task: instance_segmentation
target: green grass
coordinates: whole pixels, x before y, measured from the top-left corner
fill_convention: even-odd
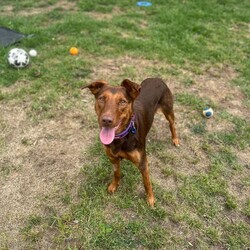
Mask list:
[[[112,167],[104,153],[99,141],[95,139],[82,155],[74,157],[83,161],[78,174],[79,186],[76,180],[61,179],[55,185],[61,191],[41,194],[33,202],[40,207],[39,212],[27,214],[18,230],[27,249],[43,248],[48,243],[52,249],[225,249],[246,249],[250,247],[249,234],[250,203],[249,196],[249,164],[244,159],[244,153],[249,151],[250,134],[249,117],[249,65],[249,28],[250,2],[246,0],[178,1],[154,1],[150,8],[137,7],[136,3],[127,0],[115,1],[100,0],[68,1],[75,6],[75,10],[65,10],[66,6],[52,7],[60,1],[12,1],[2,0],[0,10],[0,24],[33,36],[22,40],[19,44],[4,48],[0,46],[0,111],[5,107],[23,107],[27,118],[19,124],[26,132],[30,127],[65,119],[64,113],[73,114],[76,110],[82,113],[82,126],[90,135],[97,127],[94,112],[88,108],[89,99],[82,101],[80,87],[94,80],[97,74],[106,68],[102,76],[112,83],[121,82],[122,78],[141,79],[151,76],[160,76],[169,81],[174,90],[177,114],[177,127],[181,136],[182,146],[178,149],[171,146],[169,133],[158,119],[149,136],[148,151],[153,187],[157,201],[155,209],[147,207],[140,172],[126,160],[122,165],[122,182],[117,192],[112,195],[107,194],[106,188],[112,177]],[[196,90],[196,77],[204,76],[208,79],[207,68],[222,69],[224,64],[236,73],[233,79],[224,81],[229,89],[237,87],[242,94],[220,102],[215,98],[210,98],[209,93],[203,99]],[[22,175],[26,165],[1,161],[1,156],[10,159],[7,153],[13,139],[9,130],[14,124],[8,124],[0,112],[0,177],[3,184],[17,174]],[[38,54],[27,68],[18,70],[8,66],[6,60],[7,53],[11,47],[36,48]],[[46,142],[46,138],[31,138],[27,135],[15,143],[25,148],[22,158],[33,154],[33,146],[40,140]],[[202,117],[201,110],[209,104],[215,111],[214,117],[207,121]],[[0,236],[4,240],[0,248],[11,249],[11,236],[4,232]],[[235,105],[232,101],[240,101],[241,115],[233,114],[227,108]],[[73,45],[80,49],[79,56],[70,56],[68,51]],[[37,14],[23,16],[20,11],[30,12],[34,9],[39,10]],[[7,15],[2,14],[10,4],[14,10]],[[220,77],[213,77],[220,87]]]

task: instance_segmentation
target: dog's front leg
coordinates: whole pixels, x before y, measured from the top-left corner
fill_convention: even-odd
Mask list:
[[[144,156],[139,166],[139,169],[142,175],[143,179],[143,181],[145,189],[147,196],[147,200],[148,204],[152,207],[154,207],[155,201],[154,195],[153,193],[152,186],[150,180],[149,173],[148,162],[146,156]]]
[[[106,153],[106,154],[108,157],[113,166],[113,170],[114,174],[112,182],[109,184],[108,188],[108,192],[110,193],[114,193],[118,187],[121,176],[120,165],[120,158],[115,156],[112,152],[112,151],[109,147],[105,146],[104,145],[104,149]]]
[[[109,184],[108,188],[108,192],[113,193],[115,192],[119,184],[120,178],[121,178],[120,163],[120,159],[118,158],[110,158],[111,163],[113,164],[113,168],[114,174],[112,182]]]

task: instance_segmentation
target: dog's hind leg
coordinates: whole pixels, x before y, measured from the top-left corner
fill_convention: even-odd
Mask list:
[[[171,130],[173,144],[176,146],[179,146],[180,144],[180,143],[177,133],[175,125],[175,118],[173,110],[172,110],[169,112],[165,113],[163,112],[166,118],[169,122],[170,132]]]
[[[169,88],[166,85],[166,87],[163,91],[162,97],[161,98],[158,103],[157,109],[158,109],[163,112],[164,115],[167,120],[168,120],[170,129],[172,136],[172,141],[175,146],[179,146],[180,142],[176,131],[175,122],[175,117],[173,109],[173,96]]]
[[[160,110],[161,110],[168,121],[169,122],[169,126],[172,136],[172,141],[175,146],[179,146],[180,145],[180,141],[178,137],[175,125],[175,117],[172,105],[170,107],[169,103],[164,104],[164,101],[160,106]]]

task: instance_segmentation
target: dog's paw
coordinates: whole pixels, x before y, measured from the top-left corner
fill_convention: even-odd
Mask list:
[[[109,193],[113,193],[117,190],[118,184],[112,182],[108,187],[108,191]]]
[[[174,145],[177,147],[181,146],[180,145],[180,140],[177,138],[173,138],[172,140]]]
[[[154,196],[149,196],[151,197],[147,197],[147,201],[148,205],[152,207],[153,209],[155,202]]]

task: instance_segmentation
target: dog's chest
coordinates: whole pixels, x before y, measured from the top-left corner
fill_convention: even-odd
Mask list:
[[[123,139],[115,140],[113,143],[105,147],[106,152],[110,155],[109,156],[117,158],[124,158],[128,159],[128,155],[137,148],[137,142],[132,138],[129,139],[125,138]]]
[[[141,154],[139,150],[138,149],[134,149],[134,150],[127,152],[129,151],[123,151],[121,150],[115,153],[112,151],[110,147],[105,147],[106,154],[112,159],[113,158],[118,159],[116,158],[122,159],[126,159],[132,162],[136,165],[138,166],[141,161]]]

